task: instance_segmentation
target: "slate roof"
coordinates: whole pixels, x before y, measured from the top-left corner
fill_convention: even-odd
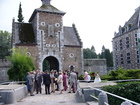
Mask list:
[[[39,8],[35,9],[29,20],[30,23],[34,17],[35,16],[37,12],[42,12],[51,13],[63,15],[66,13],[62,11],[61,11],[55,7],[51,5],[43,5]]]
[[[140,10],[140,7],[138,7],[135,11],[135,12],[128,21],[124,24],[123,28],[129,27],[127,26],[131,24],[131,28],[129,30],[122,32],[124,33],[117,32],[119,33],[115,33],[117,34],[113,37],[115,38],[119,36],[129,32],[133,30],[138,28],[138,23]]]
[[[36,42],[36,40],[32,25],[31,23],[15,23],[16,25],[17,32],[19,36],[20,43],[18,44],[35,44]]]
[[[74,27],[66,27],[62,28],[64,29],[64,45],[66,46],[68,46],[73,47],[71,46],[76,47],[82,47],[82,43],[80,38],[74,25],[72,26]]]

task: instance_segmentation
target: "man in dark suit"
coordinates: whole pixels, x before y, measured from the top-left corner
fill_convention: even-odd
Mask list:
[[[46,94],[50,94],[50,87],[51,81],[50,74],[48,74],[48,71],[45,71],[45,74],[43,76],[43,82],[45,85],[45,90]]]

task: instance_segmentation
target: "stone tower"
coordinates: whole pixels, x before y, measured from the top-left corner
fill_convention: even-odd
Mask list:
[[[72,27],[67,27],[63,26],[63,17],[65,14],[65,12],[59,10],[55,7],[51,5],[50,0],[41,0],[43,5],[39,8],[35,9],[29,20],[29,23],[18,23],[13,21],[13,45],[23,47],[28,47],[28,52],[35,60],[35,62],[36,66],[42,70],[45,70],[44,65],[45,65],[47,61],[49,64],[50,70],[58,70],[56,71],[63,70],[70,70],[68,69],[75,67],[73,68],[81,74],[83,62],[82,53],[82,43],[78,33],[74,24]]]

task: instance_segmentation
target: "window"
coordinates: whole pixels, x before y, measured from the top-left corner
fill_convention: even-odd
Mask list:
[[[128,53],[126,54],[127,64],[130,64],[131,62],[131,60],[130,53]]]
[[[122,44],[122,40],[118,41],[120,42],[120,50],[124,49],[123,48]]]
[[[45,22],[41,22],[41,26],[45,26]]]

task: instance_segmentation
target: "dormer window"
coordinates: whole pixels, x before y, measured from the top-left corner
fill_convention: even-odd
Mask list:
[[[122,27],[121,30],[123,34],[125,31],[125,27]]]
[[[128,24],[128,30],[130,30],[132,26],[132,24]]]

